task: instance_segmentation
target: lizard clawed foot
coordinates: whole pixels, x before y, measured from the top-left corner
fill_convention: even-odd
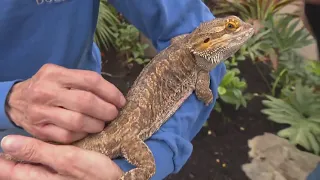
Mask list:
[[[213,102],[213,95],[211,90],[209,89],[205,91],[204,91],[200,89],[199,88],[196,92],[196,95],[198,99],[204,102],[206,106],[207,106]]]
[[[213,96],[209,97],[211,98],[205,99],[205,101],[204,101],[206,106],[210,105],[213,101]]]

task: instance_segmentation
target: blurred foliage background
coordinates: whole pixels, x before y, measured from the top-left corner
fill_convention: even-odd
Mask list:
[[[301,8],[291,13],[282,13],[281,9],[287,5],[300,6],[302,1],[290,0],[203,0],[212,10],[213,14],[217,17],[228,15],[237,15],[245,21],[252,23],[256,29],[255,36],[233,56],[226,61],[227,73],[224,77],[218,89],[219,98],[215,107],[216,111],[223,112],[223,107],[221,103],[233,105],[236,111],[239,107],[246,108],[248,101],[255,96],[259,96],[264,97],[263,103],[265,108],[260,112],[267,116],[269,120],[281,124],[288,125],[277,133],[279,136],[288,139],[291,143],[301,146],[306,150],[315,154],[319,155],[320,151],[320,62],[316,59],[307,59],[299,53],[299,49],[314,43],[314,40],[308,30],[303,26],[299,26],[302,20],[301,15]],[[146,58],[144,50],[150,46],[150,44],[142,43],[139,38],[140,34],[138,30],[128,22],[109,5],[106,1],[101,1],[100,12],[96,32],[94,38],[100,48],[103,49],[115,48],[117,52],[125,57],[128,63],[137,63],[144,66],[150,59]],[[270,74],[268,75],[272,80],[267,80],[267,77],[262,77],[270,90],[266,93],[248,93],[246,80],[241,76],[241,72],[238,67],[239,61],[252,61],[254,64],[259,63],[263,63],[270,68]],[[255,76],[265,76],[262,73]],[[255,66],[258,70],[260,66]]]

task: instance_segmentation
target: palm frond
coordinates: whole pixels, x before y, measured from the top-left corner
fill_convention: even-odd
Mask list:
[[[120,23],[117,17],[115,9],[109,5],[106,1],[100,1],[99,15],[98,18],[96,30],[94,36],[94,40],[100,48],[104,49],[108,49],[110,46],[114,46],[117,32],[117,28],[116,28]]]

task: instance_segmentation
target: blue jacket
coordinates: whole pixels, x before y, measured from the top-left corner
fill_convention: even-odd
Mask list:
[[[100,72],[100,55],[99,50],[93,42],[93,35],[95,30],[98,14],[99,0],[0,0],[0,129],[8,129],[14,127],[6,115],[4,106],[6,97],[14,82],[30,78],[44,63],[54,63],[69,68],[85,69]],[[158,51],[168,46],[171,38],[179,34],[188,33],[198,26],[201,22],[213,19],[213,15],[201,0],[109,0],[110,3],[151,40]],[[199,131],[211,112],[213,104],[207,107],[192,94],[184,104],[159,131],[146,141],[156,158],[157,172],[153,179],[162,179],[171,173],[179,171],[190,156],[192,151],[192,146],[190,142]],[[214,97],[217,98],[217,87],[225,72],[225,65],[220,63],[211,73],[211,88],[214,92]],[[126,171],[133,167],[124,160],[116,160],[117,164]]]

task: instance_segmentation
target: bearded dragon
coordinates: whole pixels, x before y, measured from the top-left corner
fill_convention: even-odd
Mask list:
[[[155,160],[152,153],[144,141],[154,134],[175,112],[190,95],[194,92],[199,100],[208,105],[213,101],[213,94],[209,87],[210,83],[210,79],[209,72],[214,68],[222,61],[227,59],[240,49],[241,46],[253,35],[254,31],[252,25],[242,21],[241,19],[235,16],[222,17],[203,23],[189,34],[184,34],[174,37],[171,41],[171,45],[155,56],[144,68],[131,87],[126,96],[127,102],[116,119],[106,126],[102,132],[96,134],[92,134],[79,141],[72,143],[72,145],[88,150],[99,152],[111,158],[111,159],[122,156],[130,163],[137,167],[123,174],[120,180],[146,180],[151,178],[155,173],[156,169]]]

